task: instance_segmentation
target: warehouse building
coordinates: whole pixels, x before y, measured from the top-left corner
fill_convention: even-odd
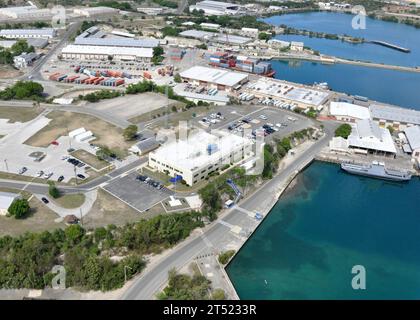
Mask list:
[[[247,87],[247,93],[253,94],[258,98],[267,98],[279,101],[285,103],[289,103],[301,109],[313,108],[319,110],[330,96],[330,92],[305,87],[280,80],[268,78],[259,78],[258,80]]]
[[[194,85],[220,90],[232,91],[238,88],[249,80],[248,74],[246,74],[219,69],[205,67],[199,66],[195,66],[179,74],[184,82],[188,82]]]
[[[179,35],[184,37],[196,39],[203,41],[207,41],[216,43],[220,43],[234,45],[244,45],[253,41],[251,38],[240,36],[229,34],[224,34],[213,32],[197,30],[187,30],[180,33]]]
[[[410,126],[412,127],[407,127],[404,131],[405,136],[406,136],[409,147],[409,150],[412,155],[412,157],[419,165],[420,163],[420,126]]]
[[[15,67],[19,69],[26,68],[31,65],[33,64],[33,62],[40,56],[36,53],[32,52],[28,53],[24,52],[23,53],[17,56],[13,57],[13,62]]]
[[[361,106],[345,102],[338,102],[332,101],[330,104],[330,115],[335,117],[337,120],[345,122],[356,122],[356,120],[370,119],[370,113],[368,108]]]
[[[143,48],[153,48],[159,46],[159,40],[150,38],[146,39],[141,39],[119,38],[112,38],[94,37],[88,36],[90,37],[77,37],[74,43],[75,45],[84,46],[95,46],[118,47],[122,47]]]
[[[24,40],[26,40],[29,46],[32,46],[37,49],[41,49],[45,48],[48,44],[48,40],[44,38],[28,38]],[[0,40],[0,47],[9,48],[10,48],[18,41],[16,40]]]
[[[352,128],[352,131],[348,138],[349,148],[355,149],[356,152],[361,153],[370,153],[388,155],[395,155],[397,151],[395,146],[391,135],[388,129],[380,128],[379,125],[370,119],[365,119],[363,120],[358,120]]]
[[[242,7],[236,4],[224,2],[206,0],[201,2],[197,2],[196,4],[189,7],[189,11],[192,12],[195,10],[199,11],[203,11],[205,15],[235,15],[239,14],[243,12]]]
[[[0,15],[1,15],[14,19],[31,19],[29,18],[38,19],[52,17],[53,15],[52,11],[49,9],[39,9],[35,6],[32,5],[28,6],[10,7],[0,8]]]
[[[0,37],[11,39],[25,38],[41,38],[50,39],[55,37],[56,35],[56,30],[55,30],[51,28],[43,28],[41,29],[4,29],[0,31]]]
[[[402,130],[408,126],[413,125],[420,125],[420,111],[402,108],[388,106],[371,104],[369,108],[371,115],[372,119],[379,123],[380,126],[383,127],[391,126],[396,130]]]
[[[89,17],[101,15],[110,15],[115,14],[119,12],[119,10],[113,8],[107,7],[102,7],[98,6],[98,7],[75,8],[73,11],[75,14],[86,17]]]
[[[253,155],[252,148],[252,142],[248,139],[232,134],[225,132],[219,132],[216,134],[211,134],[204,131],[199,131],[198,133],[190,134],[187,139],[169,142],[149,154],[149,166],[172,177],[179,176],[190,186],[205,179],[210,175],[221,170],[227,164],[238,164]]]
[[[81,60],[109,60],[110,56],[113,60],[122,61],[134,61],[149,62],[153,56],[153,49],[151,48],[118,47],[110,46],[90,46],[72,45],[68,45],[62,49],[62,59]]]

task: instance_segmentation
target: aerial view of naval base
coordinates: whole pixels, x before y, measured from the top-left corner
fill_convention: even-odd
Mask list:
[[[168,313],[200,311],[172,309],[176,300],[207,300],[209,305],[242,302],[242,314],[255,314],[255,306],[244,303],[248,300],[420,300],[420,0],[348,0],[332,2],[305,0],[231,0],[227,2],[208,0],[56,0],[0,0],[0,300],[152,300],[169,307]]]

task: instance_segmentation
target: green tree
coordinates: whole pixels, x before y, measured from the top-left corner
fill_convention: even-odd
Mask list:
[[[181,83],[182,81],[181,77],[179,73],[178,73],[174,75],[174,81],[177,83]]]
[[[125,128],[123,132],[123,136],[125,140],[133,140],[137,136],[138,128],[136,125],[129,125],[129,126]]]
[[[76,224],[74,225],[69,226],[65,229],[65,233],[67,241],[70,245],[73,245],[79,243],[82,239],[85,233],[85,231],[80,225]]]
[[[262,32],[258,34],[258,38],[259,40],[263,40],[267,41],[267,40],[271,39],[272,35],[270,33],[264,32]]]
[[[29,203],[28,203],[27,199],[15,199],[12,203],[8,209],[9,214],[17,219],[21,219],[22,218],[29,213],[30,209]]]
[[[335,131],[335,136],[337,137],[341,137],[345,139],[347,139],[350,134],[351,134],[352,128],[349,124],[341,124]]]
[[[223,252],[219,254],[218,259],[219,262],[223,265],[227,264],[231,258],[235,253],[235,250],[230,250]]]
[[[225,293],[223,289],[217,288],[219,289],[215,289],[212,293],[212,296],[213,300],[225,300],[226,298],[226,297]]]
[[[56,187],[54,182],[50,181],[49,184],[49,195],[54,198],[56,199],[57,198],[60,196],[60,192],[57,187]]]

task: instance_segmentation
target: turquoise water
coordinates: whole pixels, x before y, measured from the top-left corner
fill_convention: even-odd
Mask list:
[[[354,15],[326,12],[309,12],[276,16],[263,19],[267,22],[276,25],[284,24],[296,28],[331,33],[346,34],[367,39],[385,41],[407,47],[411,49],[411,53],[405,53],[372,44],[352,44],[340,41],[292,35],[279,36],[280,39],[302,41],[306,45],[323,53],[350,59],[356,59],[396,65],[415,66],[420,66],[420,30],[410,26],[367,18],[366,30],[355,30],[350,26]],[[276,78],[304,84],[312,84],[316,82],[327,82],[333,90],[350,94],[364,96],[377,101],[420,110],[420,73],[414,73],[351,65],[336,64],[332,65],[301,61],[273,61],[273,67],[276,71]]]
[[[326,54],[356,60],[372,61],[380,63],[408,66],[420,66],[420,29],[407,25],[366,18],[366,30],[356,30],[352,28],[352,23],[353,15],[328,12],[307,12],[305,13],[289,14],[270,17],[263,20],[270,24],[277,25],[284,24],[291,27],[313,31],[324,32],[335,34],[345,34],[370,40],[380,40],[411,49],[411,53],[406,53],[380,46],[368,43],[358,44],[352,44],[340,41],[294,35],[282,35],[277,37],[287,41],[303,41],[305,45]]]
[[[277,61],[272,61],[272,68],[276,70],[276,78],[309,85],[315,82],[327,82],[332,90],[345,93],[364,96],[377,101],[420,110],[420,73],[403,72],[399,71],[351,65],[339,64],[324,64],[313,62],[292,60],[288,61]]]
[[[315,162],[298,177],[297,184],[286,193],[227,268],[228,273],[241,299],[420,299],[420,214],[418,207],[420,196],[420,181],[416,177],[408,183],[392,183],[379,180],[350,175],[340,171],[337,165]],[[355,265],[363,265],[366,269],[366,290],[353,290],[351,286],[352,275],[351,268]]]

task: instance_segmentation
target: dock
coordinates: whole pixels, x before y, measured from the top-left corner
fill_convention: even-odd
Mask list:
[[[396,45],[384,41],[376,40],[370,40],[372,41],[368,41],[368,42],[379,45],[390,48],[396,50],[406,53],[410,53],[411,51],[410,49],[406,48]]]

